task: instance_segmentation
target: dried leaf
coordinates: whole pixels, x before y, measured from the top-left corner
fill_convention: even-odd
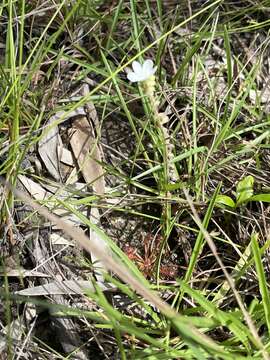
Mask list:
[[[26,270],[22,268],[21,269],[17,269],[9,270],[5,272],[1,272],[0,270],[0,276],[15,277],[21,278],[30,277],[50,277],[49,275],[45,274],[42,272],[40,272],[32,270]]]
[[[93,130],[86,117],[81,117],[74,120],[73,127],[70,131],[71,138],[70,142],[75,158],[76,158],[81,171],[86,182],[87,183],[93,186],[95,193],[103,195],[105,191],[105,183],[104,179],[102,166],[100,164],[101,160],[101,156],[98,145],[94,136]]]
[[[40,185],[29,178],[23,175],[18,175],[18,177],[19,181],[23,184],[24,188],[37,200],[40,201],[45,200],[53,193],[51,193],[47,191]]]
[[[81,107],[71,112],[60,111],[51,117],[48,122],[42,133],[42,137],[39,143],[38,147],[38,151],[41,158],[45,166],[49,173],[53,176],[55,180],[60,181],[62,177],[61,170],[59,166],[59,145],[61,150],[62,144],[61,139],[58,132],[58,128],[57,123],[60,119],[64,121],[75,116],[81,115],[85,115],[85,110]]]
[[[51,126],[56,120],[52,118],[48,122],[42,133],[42,137],[38,145],[38,151],[41,158],[48,172],[52,175],[55,180],[60,181],[61,179],[58,156],[58,147],[61,140],[60,139],[58,131],[58,126]],[[49,130],[46,128],[49,127]]]
[[[80,219],[78,217],[71,213],[67,210],[63,208],[56,208],[55,206],[55,202],[50,202],[49,200],[54,194],[51,192],[45,190],[42,186],[30,179],[23,175],[19,175],[18,177],[20,181],[28,192],[37,200],[39,201],[44,200],[48,200],[47,207],[56,215],[60,216],[72,225],[79,225],[82,223]],[[82,212],[85,216],[87,215],[87,211],[86,210]],[[61,193],[57,194],[58,198],[61,198]],[[65,197],[62,196],[63,200]]]
[[[61,282],[57,281],[42,285],[17,291],[16,294],[24,296],[38,296],[53,295],[76,294],[80,295],[86,293],[90,290],[91,291],[95,291],[95,288],[91,282],[83,280],[83,281],[66,280]],[[98,283],[99,287],[104,291],[105,290],[113,289],[111,287],[102,283]]]
[[[73,243],[69,240],[65,238],[61,235],[55,232],[50,234],[50,240],[53,246],[54,245],[74,246],[74,243]]]
[[[73,157],[71,151],[63,147],[59,146],[58,147],[58,154],[60,154],[60,158],[59,156],[61,162],[67,165],[75,167],[73,166],[75,166]]]

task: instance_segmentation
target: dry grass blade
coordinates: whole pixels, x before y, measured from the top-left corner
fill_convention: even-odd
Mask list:
[[[95,246],[99,247],[103,252],[108,254],[109,255],[111,254],[110,249],[107,243],[99,235],[94,229],[90,229],[90,242],[95,244]],[[104,279],[102,273],[107,270],[106,269],[106,264],[105,264],[98,258],[93,254],[91,254],[91,259],[95,266],[95,275],[98,281],[103,282],[104,282]],[[98,208],[92,207],[90,213],[90,221],[94,224],[98,224],[100,219],[100,215],[99,210]]]

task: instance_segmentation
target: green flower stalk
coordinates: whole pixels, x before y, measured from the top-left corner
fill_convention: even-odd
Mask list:
[[[155,133],[154,137],[158,137],[158,143],[157,147],[162,149],[163,173],[163,178],[160,184],[162,194],[164,197],[162,214],[161,215],[161,227],[164,240],[160,248],[160,254],[156,264],[158,271],[162,255],[172,228],[172,223],[171,200],[170,202],[171,195],[168,184],[175,183],[178,181],[178,174],[175,166],[173,162],[174,154],[174,147],[169,134],[165,125],[169,120],[166,114],[159,112],[159,100],[156,94],[156,80],[155,75],[156,67],[154,67],[152,60],[147,60],[142,64],[136,61],[132,63],[133,72],[128,73],[127,77],[132,82],[140,82],[141,88],[149,105],[152,114],[153,124],[153,129]],[[159,279],[158,273],[156,278]]]
[[[169,121],[168,117],[163,113],[159,113],[159,101],[155,94],[156,86],[156,81],[155,74],[157,67],[154,67],[153,61],[148,59],[141,64],[135,60],[132,64],[133,72],[129,72],[127,76],[131,82],[140,82],[142,86],[142,89],[149,102],[155,124],[158,130],[161,137],[162,142],[164,146],[164,166],[168,164],[165,175],[167,184],[170,182],[175,183],[178,179],[178,175],[175,167],[172,161],[174,157],[173,151],[175,147],[171,143],[169,133],[164,125]]]

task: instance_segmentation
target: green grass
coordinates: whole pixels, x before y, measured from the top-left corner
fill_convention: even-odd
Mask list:
[[[269,104],[263,97],[268,88],[269,21],[267,17],[268,0],[249,3],[217,0],[200,5],[198,1],[168,2],[157,0],[107,2],[103,1],[48,2],[49,10],[33,2],[5,0],[0,3],[1,26],[0,49],[0,174],[14,187],[19,186],[18,175],[25,175],[44,187],[55,186],[58,190],[43,201],[20,222],[17,216],[20,195],[7,188],[1,194],[1,263],[7,275],[1,277],[1,295],[5,306],[0,322],[7,345],[5,349],[7,360],[19,356],[11,323],[21,316],[16,304],[24,310],[29,302],[36,308],[48,309],[49,317],[71,317],[75,323],[87,356],[91,357],[93,352],[101,358],[117,356],[123,359],[270,359],[269,314],[269,218]],[[53,221],[43,208],[52,212],[59,207],[79,220],[81,229],[95,232],[111,248],[111,255],[105,255],[110,273],[103,274],[107,283],[113,284],[121,298],[134,307],[116,305],[115,291],[104,293],[101,286],[86,269],[94,268],[87,254],[80,250],[79,244],[91,252],[94,248],[82,244],[80,233],[73,235],[67,227],[65,231],[72,237],[80,254],[71,248],[63,257],[51,253],[62,273],[69,269],[68,277],[75,274],[94,283],[94,289],[83,296],[69,296],[69,306],[64,306],[51,295],[50,300],[39,297],[27,299],[15,294],[14,286],[21,289],[39,285],[39,278],[16,279],[8,276],[10,267],[5,259],[18,253],[17,266],[35,268],[32,251],[34,240],[26,232],[32,226],[46,232],[44,217]],[[76,110],[92,102],[99,116],[99,128],[95,128],[96,138],[104,153],[101,163],[107,182],[106,194],[94,194],[90,183],[84,192],[62,181],[56,182],[46,170],[37,153],[38,143],[46,131],[58,126],[64,146],[69,150],[67,131],[73,120],[68,116]],[[159,107],[155,110],[142,84],[129,83],[125,73],[134,60],[141,61],[150,57],[157,66],[155,96]],[[78,349],[74,348],[70,354],[33,331],[33,335],[23,330],[18,344],[24,344],[25,353],[37,352],[46,358],[71,358]],[[147,273],[138,261],[132,261],[125,252],[125,244],[136,249],[141,258],[146,257],[143,241],[147,235],[162,238],[158,251],[152,248],[151,271]],[[100,210],[101,219],[97,225],[82,211],[95,207]],[[174,266],[178,270],[173,278],[164,278],[162,270]],[[169,122],[161,126],[157,121],[157,114],[168,113]],[[33,159],[42,168],[29,171],[24,162]],[[90,91],[85,95],[74,93],[86,81],[89,85]],[[48,126],[47,122],[57,111],[63,111],[62,116]],[[171,182],[170,171],[175,166],[178,179]],[[92,308],[78,306],[81,299]],[[18,243],[18,233],[23,240]]]

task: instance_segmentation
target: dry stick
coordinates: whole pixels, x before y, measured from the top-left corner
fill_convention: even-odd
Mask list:
[[[210,248],[225,276],[232,290],[238,304],[244,316],[246,322],[253,336],[257,343],[257,347],[262,351],[263,358],[266,360],[270,360],[269,354],[265,351],[264,346],[259,336],[252,320],[249,314],[246,309],[241,297],[235,287],[234,281],[228,272],[221,259],[218,254],[216,246],[210,235],[203,225],[194,206],[191,198],[188,193],[187,189],[183,189],[186,198],[193,214],[193,218],[200,230],[203,234]]]
[[[82,230],[71,226],[57,216],[51,214],[48,210],[32,200],[31,197],[24,192],[14,188],[1,177],[0,178],[0,182],[5,186],[12,190],[15,196],[19,198],[36,210],[43,216],[53,223],[54,223],[90,254],[92,253],[106,265],[107,269],[117,274],[122,280],[130,285],[140,295],[149,301],[171,320],[182,318],[184,324],[186,323],[186,319],[177,313],[166,303],[152,291],[148,289],[144,286],[135,278],[131,274],[126,267],[116,262],[111,256],[107,254],[95,244],[91,243]],[[208,345],[213,350],[221,350],[220,348],[212,339],[200,332],[190,324],[188,324],[190,333],[203,343]]]

